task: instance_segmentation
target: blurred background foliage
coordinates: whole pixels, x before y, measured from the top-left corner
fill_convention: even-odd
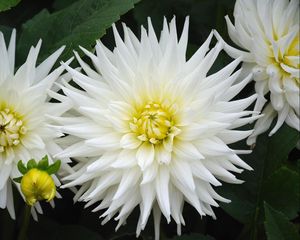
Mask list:
[[[115,47],[111,27],[112,23],[116,22],[117,27],[121,28],[121,22],[125,22],[139,36],[141,25],[147,26],[147,17],[150,16],[155,29],[158,34],[161,30],[164,16],[169,20],[175,15],[178,28],[180,32],[186,16],[190,16],[189,43],[187,57],[191,56],[207,37],[212,29],[217,29],[224,39],[229,42],[224,16],[228,15],[232,18],[235,0],[75,0],[0,0],[0,29],[8,42],[13,27],[17,29],[17,44],[16,67],[20,66],[25,60],[30,47],[36,44],[39,39],[44,39],[38,61],[40,62],[62,45],[66,45],[66,49],[60,59],[65,61],[71,57],[73,49],[78,50],[78,44],[92,51],[95,41],[100,38],[109,48]],[[207,217],[201,218],[192,207],[186,204],[184,208],[184,215],[186,223],[181,237],[176,236],[176,226],[173,221],[169,226],[163,218],[161,225],[161,239],[192,240],[196,239],[203,240],[258,240],[262,239],[275,240],[292,240],[299,239],[300,220],[299,215],[300,175],[299,177],[300,159],[299,151],[295,147],[299,137],[298,132],[284,125],[271,139],[265,134],[260,136],[252,154],[241,156],[245,161],[254,168],[254,171],[245,171],[238,177],[246,182],[241,185],[234,185],[224,184],[216,190],[224,196],[232,200],[231,204],[221,204],[221,208],[215,208],[217,220]],[[137,208],[128,219],[127,224],[117,232],[113,231],[117,223],[112,220],[102,227],[99,217],[100,213],[91,213],[92,206],[85,209],[83,203],[73,204],[73,193],[68,190],[59,189],[64,198],[55,200],[56,206],[53,210],[47,203],[43,204],[44,214],[39,216],[39,223],[31,220],[28,233],[28,240],[63,240],[67,239],[78,240],[116,240],[135,239],[135,230],[139,212]],[[6,210],[0,210],[0,240],[11,240],[16,239],[22,222],[24,203],[16,191],[15,195],[16,221],[11,220]],[[210,72],[214,72],[223,67],[232,60],[226,54],[222,52]],[[154,231],[151,217],[145,230],[138,239],[153,239]],[[253,91],[253,84],[249,84],[240,95],[250,95]],[[232,145],[232,148],[248,149],[243,141]]]

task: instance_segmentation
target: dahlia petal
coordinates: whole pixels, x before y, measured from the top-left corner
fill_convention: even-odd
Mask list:
[[[172,217],[177,225],[177,233],[181,234],[181,225],[185,224],[182,212],[185,201],[189,202],[200,214],[216,217],[211,206],[218,206],[215,200],[229,202],[214,192],[210,184],[217,186],[222,185],[218,179],[233,183],[242,183],[230,171],[239,173],[243,170],[237,167],[252,169],[235,154],[249,153],[249,150],[232,150],[226,145],[247,137],[253,131],[238,131],[233,129],[260,118],[259,112],[245,111],[257,97],[257,93],[245,99],[231,101],[252,79],[251,73],[254,63],[244,64],[243,69],[235,71],[241,61],[240,57],[213,75],[206,76],[225,44],[222,40],[209,52],[209,46],[213,35],[212,33],[198,51],[186,62],[186,52],[188,33],[188,17],[185,22],[181,36],[178,40],[175,18],[169,24],[164,20],[162,33],[158,41],[150,19],[148,17],[148,31],[142,26],[140,41],[123,23],[124,41],[114,25],[113,30],[117,47],[112,52],[98,40],[95,48],[96,54],[83,50],[86,55],[91,58],[94,68],[90,67],[75,53],[79,63],[85,73],[64,65],[72,78],[83,90],[76,89],[66,81],[61,81],[63,86],[59,85],[68,97],[53,96],[64,104],[59,110],[68,109],[62,117],[47,117],[59,125],[52,128],[71,135],[58,140],[64,150],[60,155],[73,158],[76,163],[64,181],[69,181],[62,187],[72,187],[76,185],[82,185],[74,200],[87,202],[84,207],[90,206],[98,201],[102,202],[92,211],[107,210],[101,215],[103,224],[113,218],[118,221],[116,230],[124,223],[135,207],[141,208],[136,230],[137,237],[145,228],[152,208],[153,211],[155,230],[155,238],[159,240],[159,226],[162,213],[169,223]],[[241,24],[236,30],[242,29],[245,38],[251,29]],[[254,58],[250,53],[243,52],[243,56]],[[263,75],[257,71],[257,79]],[[255,29],[259,34],[262,29]]]
[[[175,178],[185,186],[189,188],[192,191],[196,190],[195,189],[195,185],[193,176],[192,171],[188,163],[185,162],[178,159],[174,159],[172,162],[172,164],[170,166],[170,172],[173,178]]]
[[[153,145],[145,142],[138,148],[136,155],[137,162],[140,167],[143,171],[145,169],[150,165],[151,165],[154,159],[154,153],[155,155],[154,147]]]
[[[295,113],[294,111],[290,110],[288,115],[286,121],[288,125],[294,128],[298,131],[300,131],[300,122],[299,118]]]
[[[249,137],[247,140],[247,144],[250,145],[254,144],[256,141],[256,137],[260,134],[266,131],[270,126],[275,116],[275,112],[270,104],[261,112],[264,114],[263,117],[259,118],[254,127],[254,131]]]
[[[269,134],[269,136],[271,136],[281,127],[285,120],[289,112],[289,106],[287,105],[285,105],[282,110],[283,111],[278,112],[278,118],[276,124]]]
[[[10,40],[8,48],[8,56],[10,69],[10,73],[12,74],[14,73],[15,61],[15,54],[16,38],[16,31],[17,30],[13,29]],[[1,79],[0,81],[1,83]]]
[[[172,159],[171,152],[167,150],[162,146],[158,146],[155,148],[155,152],[156,156],[155,157],[158,162],[158,163],[163,164],[169,164]]]
[[[8,183],[7,188],[7,209],[11,217],[11,218],[15,220],[16,219],[14,206],[13,191],[12,187],[12,183],[10,183],[12,182]]]
[[[2,164],[0,171],[0,190],[6,186],[8,179],[10,175],[12,169],[12,165],[11,164],[7,165],[8,164]]]
[[[253,130],[244,131],[234,130],[225,130],[218,134],[218,136],[224,143],[229,144],[239,141],[246,138],[253,133]]]
[[[204,157],[193,144],[188,142],[179,141],[175,143],[177,144],[175,146],[174,144],[173,150],[176,155],[180,158],[197,159],[203,159]]]
[[[155,205],[153,208],[154,225],[155,239],[155,240],[159,240],[160,238],[160,226],[161,216],[161,212],[158,206]]]
[[[167,223],[171,221],[170,216],[171,212],[170,208],[169,189],[168,185],[169,185],[170,178],[170,174],[168,169],[164,166],[162,166],[158,171],[157,178],[156,176],[155,182],[155,186],[157,198],[157,201],[161,210],[161,211],[166,218],[167,219]]]
[[[140,187],[142,200],[141,221],[141,228],[143,229],[146,225],[148,219],[151,212],[151,211],[155,197],[155,188],[152,183],[147,183],[149,184],[142,184]]]
[[[197,161],[192,163],[191,167],[193,174],[194,175],[198,178],[203,179],[203,180],[208,182],[214,185],[214,186],[218,186],[222,185],[202,163],[201,161]]]
[[[136,152],[130,149],[123,149],[118,156],[116,160],[109,166],[116,168],[131,168],[137,165],[136,160]]]
[[[187,200],[198,212],[201,216],[206,214],[202,210],[199,199],[194,191],[192,191],[188,188],[187,188],[183,185],[176,179],[171,179],[172,182],[176,187],[178,189],[181,191]]]
[[[123,148],[128,149],[135,149],[139,147],[142,143],[137,137],[136,134],[132,133],[127,133],[129,134],[125,134],[121,139],[120,143]]]
[[[40,64],[36,69],[36,74],[34,82],[37,82],[42,79],[46,77],[49,73],[51,69],[63,51],[65,47],[65,45],[57,50]]]
[[[143,172],[143,179],[141,183],[141,185],[144,184],[148,183],[152,181],[156,178],[158,171],[158,166],[155,164],[154,164],[150,166]]]
[[[119,147],[120,141],[120,134],[118,133],[109,133],[107,134],[106,134],[101,137],[93,138],[85,141],[85,143],[89,146],[91,146],[101,148],[109,148],[114,149]]]
[[[4,209],[6,207],[7,201],[7,185],[5,184],[0,190],[0,208]]]

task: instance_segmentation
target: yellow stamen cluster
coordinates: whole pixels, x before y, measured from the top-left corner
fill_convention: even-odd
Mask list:
[[[176,135],[181,131],[175,126],[175,122],[174,115],[176,113],[177,109],[176,105],[174,104],[168,107],[158,103],[153,102],[149,102],[142,108],[138,112],[138,114],[134,117],[132,122],[130,122],[130,127],[133,132],[137,134],[137,138],[142,141],[146,142],[147,141],[153,144],[161,143],[163,139],[167,138],[170,133]]]
[[[56,192],[56,187],[54,182],[51,176],[45,171],[40,170],[36,168],[34,168],[30,170],[22,177],[21,184],[21,190],[25,197],[27,204],[31,206],[35,204],[38,201],[45,200],[48,202],[52,200],[55,196]]]
[[[15,146],[19,144],[21,136],[25,134],[27,132],[27,128],[25,127],[21,117],[15,112],[14,112],[8,108],[4,108],[2,111],[0,108],[0,153],[5,151],[6,148]]]
[[[295,37],[291,43],[284,56],[282,56],[282,62],[287,65],[294,68],[300,68],[300,64],[299,60],[300,54],[300,45],[299,47],[300,41],[300,34],[298,33]]]
[[[285,69],[284,65],[285,66],[296,69],[300,70],[300,61],[299,63],[300,55],[300,37],[299,32],[294,38],[286,49],[279,49],[277,53],[278,54],[274,53],[274,57],[273,62],[279,69],[281,71],[283,75],[289,74]],[[299,76],[294,78],[299,87]]]

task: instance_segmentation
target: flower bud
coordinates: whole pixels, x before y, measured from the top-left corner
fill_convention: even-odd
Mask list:
[[[56,187],[54,182],[52,178],[46,171],[40,170],[36,168],[32,168],[22,177],[21,184],[21,190],[25,197],[25,199],[28,205],[32,206],[33,205],[38,201],[45,200],[48,202],[52,200],[55,196],[56,192]]]

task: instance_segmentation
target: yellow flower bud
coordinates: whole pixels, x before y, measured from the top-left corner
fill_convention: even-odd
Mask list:
[[[40,170],[36,168],[34,168],[30,170],[22,177],[21,184],[21,190],[25,197],[27,204],[31,206],[35,204],[38,201],[45,200],[48,202],[52,200],[55,196],[56,192],[56,187],[54,182],[51,176],[45,171]]]

